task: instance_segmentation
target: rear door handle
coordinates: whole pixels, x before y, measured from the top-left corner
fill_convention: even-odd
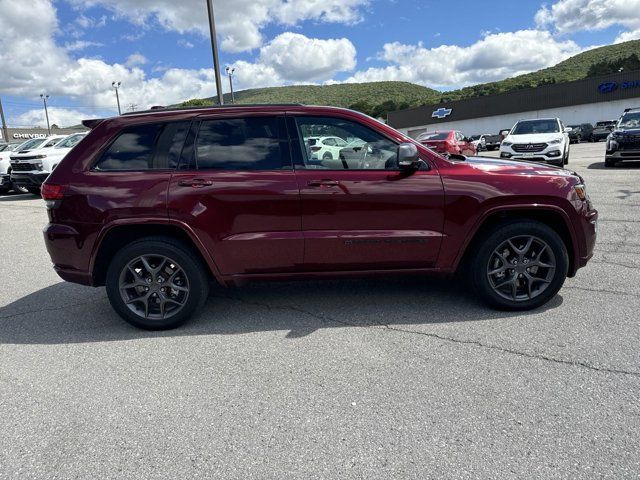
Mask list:
[[[339,182],[334,180],[312,180],[308,182],[308,186],[313,187],[317,187],[324,186],[328,187],[337,186],[339,185]]]
[[[200,188],[213,185],[213,181],[199,178],[193,178],[195,179],[191,179],[181,180],[177,183],[181,186],[185,186],[195,188]]]

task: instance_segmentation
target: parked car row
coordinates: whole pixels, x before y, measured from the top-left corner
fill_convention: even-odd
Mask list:
[[[86,131],[69,135],[54,135],[42,138],[31,139],[21,143],[7,145],[0,153],[0,193],[5,193],[12,190],[25,193],[40,194],[40,186],[47,177],[74,146],[85,136]]]

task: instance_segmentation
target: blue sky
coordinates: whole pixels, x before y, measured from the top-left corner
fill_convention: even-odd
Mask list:
[[[231,64],[237,68],[236,88],[308,83],[320,83],[386,80],[405,80],[444,90],[504,78],[552,65],[587,48],[640,37],[640,0],[558,0],[544,4],[536,0],[457,1],[431,0],[215,0],[222,65]],[[122,81],[122,105],[136,104],[140,108],[215,94],[211,73],[211,56],[207,29],[205,0],[33,0],[33,6],[19,0],[0,0],[0,63],[3,67],[0,79],[0,93],[10,125],[43,124],[39,93],[49,93],[53,122],[67,125],[86,117],[115,114],[115,98],[110,86],[113,80]]]

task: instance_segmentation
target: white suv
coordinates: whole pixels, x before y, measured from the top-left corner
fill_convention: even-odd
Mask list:
[[[17,186],[12,183],[10,177],[11,171],[10,156],[19,152],[24,153],[34,149],[38,148],[47,141],[47,137],[41,137],[28,140],[19,144],[12,144],[0,153],[0,193],[5,193],[13,189],[14,190],[20,192],[26,192],[26,189]]]
[[[570,150],[570,145],[568,133],[570,129],[565,127],[558,118],[519,120],[510,131],[501,144],[500,149],[500,158],[544,162],[557,166],[562,167],[568,163]]]
[[[26,151],[13,152],[10,157],[11,161],[11,183],[34,194],[39,194],[40,186],[49,174],[53,165],[45,165],[45,161],[52,155],[52,159],[57,158],[54,162],[56,166],[70,148],[61,150],[62,156],[59,158],[56,152],[56,147],[65,142],[69,136],[63,135],[53,135],[46,138],[44,142],[37,148]],[[50,169],[45,171],[45,166]]]
[[[310,158],[316,160],[335,160],[339,159],[340,151],[349,144],[342,138],[335,136],[325,136],[323,137],[310,137],[306,139],[310,153]]]

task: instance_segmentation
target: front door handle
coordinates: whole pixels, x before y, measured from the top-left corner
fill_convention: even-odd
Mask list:
[[[308,186],[313,187],[329,187],[338,186],[339,182],[334,180],[330,180],[326,179],[328,180],[312,180],[308,182]]]
[[[177,183],[181,186],[185,186],[195,188],[200,188],[213,185],[213,181],[200,178],[193,178],[195,179],[191,179],[181,180]]]

